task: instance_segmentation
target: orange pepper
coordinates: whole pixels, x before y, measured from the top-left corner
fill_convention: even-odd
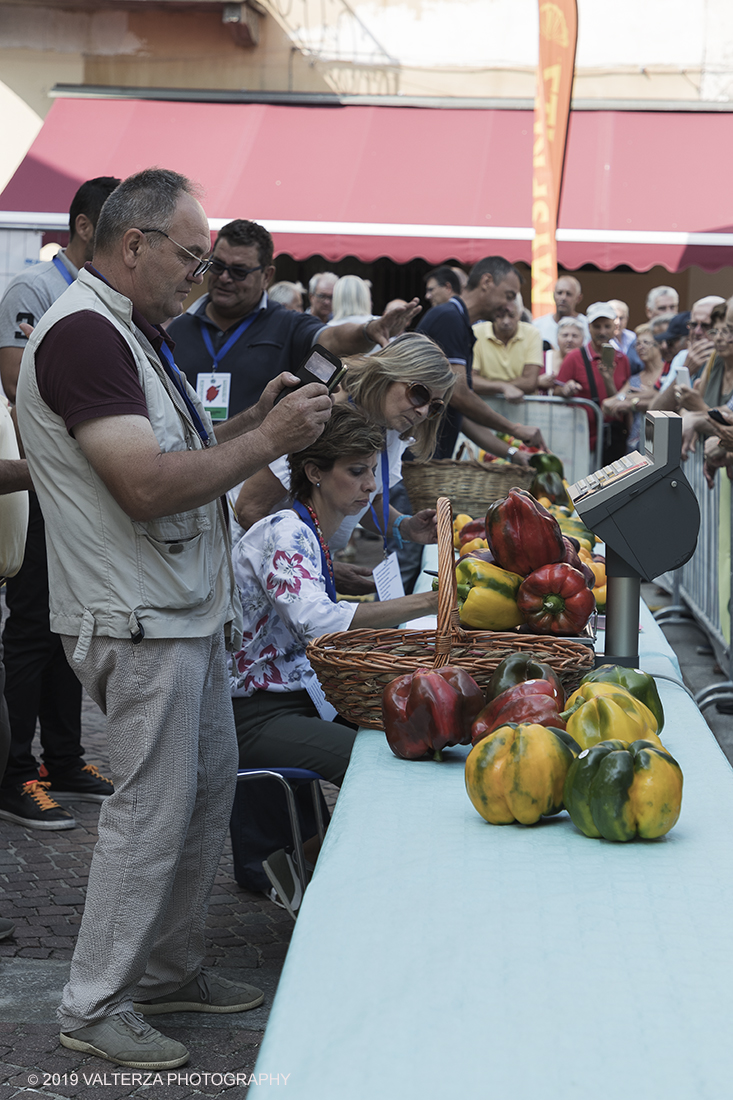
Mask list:
[[[605,564],[591,559],[591,560],[586,563],[594,575],[595,581],[594,588],[598,587],[599,588],[605,586],[606,582],[606,575]]]

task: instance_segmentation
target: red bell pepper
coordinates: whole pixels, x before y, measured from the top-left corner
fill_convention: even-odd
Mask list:
[[[486,533],[485,524],[483,520],[475,520],[462,527],[459,533],[459,541],[460,547],[477,538],[486,539]]]
[[[567,564],[582,573],[585,578],[588,588],[593,588],[595,583],[595,578],[591,569],[579,558],[578,551],[579,543],[567,536],[563,536],[563,540],[565,547],[565,554],[562,560]]]
[[[544,566],[533,572],[521,585],[517,597],[517,603],[527,622],[538,633],[565,635],[579,634],[585,627],[594,609],[595,600],[592,591],[588,588],[584,575],[566,563],[560,563]]]
[[[442,749],[447,746],[470,743],[472,722],[484,704],[483,694],[477,684],[465,670],[451,665],[438,670],[420,669],[396,678],[385,687],[382,699],[382,711],[387,741],[395,755],[404,759],[442,759]]]
[[[473,550],[461,555],[457,560],[456,565],[465,558],[473,558],[493,564],[494,560],[492,552],[488,548]]]
[[[512,489],[506,498],[496,501],[489,507],[486,518],[486,537],[497,564],[504,569],[526,576],[543,565],[562,561],[565,553],[562,533],[556,519],[528,493],[519,489]]]
[[[553,685],[547,680],[530,680],[504,692],[485,707],[477,716],[472,726],[472,745],[509,722],[537,724],[565,729],[565,723],[560,714],[561,703],[553,693]]]

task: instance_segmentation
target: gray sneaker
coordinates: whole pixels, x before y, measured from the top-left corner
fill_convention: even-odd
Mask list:
[[[215,1013],[224,1013],[245,1011],[258,1007],[264,1001],[264,993],[259,989],[246,983],[232,982],[209,971],[206,973],[202,972],[183,987],[169,995],[151,999],[146,1002],[134,1002],[134,1011],[147,1015],[189,1011]]]
[[[66,1048],[94,1055],[120,1065],[135,1068],[151,1070],[173,1069],[185,1064],[189,1058],[189,1052],[182,1044],[163,1035],[152,1027],[136,1012],[124,1011],[105,1018],[98,1022],[67,1033],[61,1032],[59,1041]]]

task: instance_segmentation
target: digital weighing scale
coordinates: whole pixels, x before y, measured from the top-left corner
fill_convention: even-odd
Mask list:
[[[605,653],[597,658],[597,664],[608,663],[637,667],[640,584],[686,563],[695,551],[700,523],[699,505],[681,467],[682,419],[677,413],[647,412],[646,417],[646,442],[644,454],[633,452],[570,486],[569,493],[578,514],[588,528],[606,544],[606,573],[608,578]]]

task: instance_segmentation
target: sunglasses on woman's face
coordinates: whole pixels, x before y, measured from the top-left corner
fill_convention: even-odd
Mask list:
[[[420,383],[406,384],[407,396],[410,403],[415,409],[428,407],[428,414],[427,419],[430,420],[437,418],[442,414],[444,407],[444,402],[442,399],[432,398],[428,387]]]

